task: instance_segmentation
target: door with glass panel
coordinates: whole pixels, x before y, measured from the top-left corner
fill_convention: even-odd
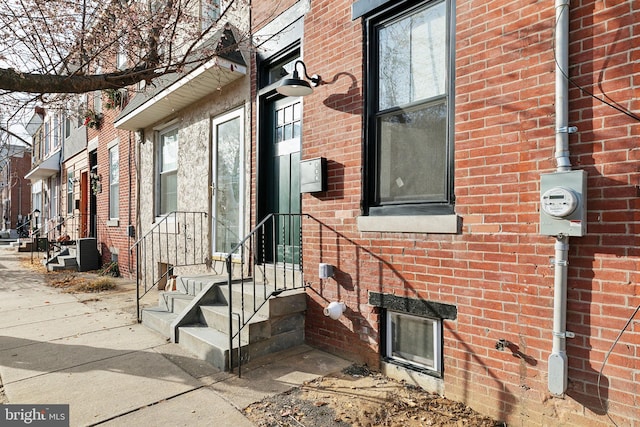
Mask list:
[[[300,182],[300,165],[302,104],[300,98],[287,97],[273,101],[268,104],[270,115],[271,138],[269,146],[269,198],[270,212],[280,214],[276,217],[275,262],[298,263],[300,256],[300,218],[297,214],[301,213]]]
[[[212,177],[212,254],[221,255],[229,253],[240,241],[243,237],[243,222],[244,166],[243,159],[244,137],[244,114],[242,108],[216,118],[212,120],[212,134],[213,138],[212,157],[213,172]]]

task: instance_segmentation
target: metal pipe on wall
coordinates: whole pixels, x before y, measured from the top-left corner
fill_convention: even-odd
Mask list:
[[[568,382],[568,358],[566,352],[566,314],[569,237],[564,235],[557,235],[555,246],[554,273],[554,298],[552,351],[548,360],[548,390],[555,395],[563,395],[566,390]],[[557,172],[570,171],[571,167],[569,156],[568,137],[569,132],[568,121],[568,82],[569,46],[569,0],[556,0],[555,5],[556,26],[555,31],[555,103],[556,125],[556,151]]]
[[[555,73],[555,104],[556,126],[556,144],[555,155],[558,172],[567,171],[571,170],[571,166],[569,157],[568,138],[569,131],[568,120],[568,89],[569,41],[569,0],[556,0],[555,52],[555,60],[556,64]]]

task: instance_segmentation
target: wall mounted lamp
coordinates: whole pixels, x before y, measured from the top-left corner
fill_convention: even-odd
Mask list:
[[[277,92],[285,96],[291,96],[293,97],[310,95],[313,91],[312,87],[317,87],[322,81],[320,76],[316,74],[309,76],[307,73],[306,66],[302,60],[297,60],[294,64],[292,77],[290,78],[283,79],[280,85],[276,89]],[[307,80],[301,79],[297,70],[299,64],[302,65],[304,72],[304,76]]]

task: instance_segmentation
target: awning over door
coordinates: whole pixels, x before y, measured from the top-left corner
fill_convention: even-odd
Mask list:
[[[223,51],[227,51],[229,46],[233,47],[233,51],[213,57],[204,63],[181,74],[169,74],[153,80],[152,87],[148,87],[144,92],[136,94],[132,100],[123,110],[114,123],[116,128],[134,131],[140,129],[144,129],[203,98],[245,75],[247,71],[246,65],[235,45],[235,39],[231,30],[227,29],[214,36],[208,45],[214,43],[224,46]]]

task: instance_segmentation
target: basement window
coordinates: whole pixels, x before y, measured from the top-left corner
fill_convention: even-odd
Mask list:
[[[408,368],[420,371],[427,371],[441,376],[442,370],[442,320],[416,316],[387,310],[386,315],[386,335],[385,358],[388,362],[395,363]]]

